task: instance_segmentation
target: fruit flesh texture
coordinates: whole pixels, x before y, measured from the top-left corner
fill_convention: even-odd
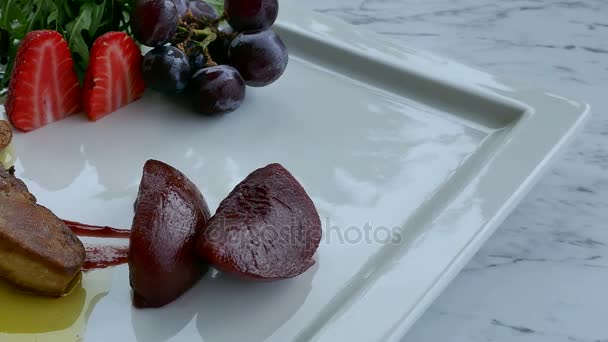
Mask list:
[[[16,58],[6,103],[6,111],[14,126],[21,131],[30,131],[66,117],[80,111],[81,107],[80,96],[81,91],[77,76],[73,68],[74,64],[67,43],[57,31],[30,31],[21,43]]]
[[[13,169],[5,170],[0,163],[0,276],[16,286],[29,292],[51,296],[61,296],[67,291],[71,283],[79,273],[85,259],[85,252],[84,247],[80,241],[62,221],[46,208],[37,204],[35,198],[28,190],[26,185],[20,180],[15,177]]]
[[[149,88],[169,94],[176,94],[182,92],[186,87],[191,75],[191,69],[189,61],[187,57],[182,51],[175,47],[171,46],[161,46],[153,49],[144,56],[142,66],[142,72],[145,83]]]
[[[134,292],[133,303],[135,307],[160,307],[172,302],[194,285],[206,271],[206,267],[199,262],[195,252],[196,238],[203,229],[210,215],[207,205],[200,191],[181,172],[162,162],[149,160],[145,165],[135,206],[135,213],[130,240],[129,260],[130,282]]]
[[[234,111],[241,105],[244,100],[246,91],[245,83],[239,73],[233,67],[225,65],[219,65],[213,67],[205,68],[198,71],[193,75],[191,82],[193,105],[195,110],[200,113],[208,115],[213,115],[226,113]]]
[[[83,102],[85,111],[91,120],[97,120],[138,99],[143,95],[145,88],[141,67],[142,59],[141,53],[134,40],[123,32],[109,32],[97,38],[91,49],[89,65],[85,76],[83,94]]]
[[[216,213],[209,221],[205,233],[198,238],[197,250],[202,259],[219,270],[254,280],[274,280],[294,277],[308,270],[315,262],[313,257],[319,245],[321,234],[321,223],[314,204],[297,180],[284,168],[278,164],[271,164],[253,172],[244,180],[234,188],[227,198],[222,201]]]
[[[135,3],[131,21],[131,26],[133,33],[137,40],[147,46],[154,47],[163,45],[173,38],[177,30],[179,17],[177,8],[174,2],[170,0],[137,0]]]
[[[245,81],[247,85],[257,87],[266,86],[274,82],[282,75],[288,64],[288,55],[287,50],[280,37],[270,30],[263,31],[247,31],[240,34],[232,40],[228,51],[229,63],[237,69]]]
[[[250,0],[246,1],[242,0],[224,0],[224,8],[228,16],[228,21],[230,25],[238,31],[249,30],[266,29],[272,26],[277,17],[279,7],[278,0]]]

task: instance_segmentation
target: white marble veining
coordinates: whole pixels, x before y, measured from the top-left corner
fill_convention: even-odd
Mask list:
[[[322,13],[342,19],[392,38],[396,43],[429,50],[496,73],[527,81],[555,92],[582,100],[592,105],[593,116],[579,137],[549,172],[532,191],[403,340],[407,342],[443,341],[458,342],[497,341],[608,342],[608,294],[606,288],[608,281],[608,0],[565,1],[554,0],[310,0],[301,4]]]

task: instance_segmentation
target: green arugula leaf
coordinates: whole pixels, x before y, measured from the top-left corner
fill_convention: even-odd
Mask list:
[[[16,0],[5,0],[0,8],[0,28],[4,29],[10,32],[14,22],[19,23],[24,22],[26,18],[26,14],[21,10],[22,1]]]
[[[18,45],[28,32],[33,30],[48,29],[59,31],[66,39],[73,54],[78,72],[83,73],[86,68],[89,58],[89,49],[96,37],[110,31],[125,31],[130,34],[129,19],[135,0],[0,0],[0,28],[8,32],[10,37],[8,53],[10,63],[3,69],[0,65],[0,90],[8,85],[13,64],[18,49]],[[219,3],[224,0],[214,0]]]
[[[8,32],[10,38],[8,48],[9,64],[4,69],[1,74],[0,81],[0,90],[8,85],[9,77],[13,64],[13,57],[17,51],[17,47],[14,43],[15,39],[22,39],[26,32],[26,26],[28,22],[28,16],[25,10],[29,8],[28,4],[22,0],[5,0],[0,7],[0,28]]]
[[[42,15],[45,9],[43,7],[35,6],[33,1],[30,1],[27,5],[27,7],[22,10],[29,14],[27,19],[28,23],[25,30],[24,34],[38,27],[42,27],[44,23],[44,19]]]
[[[101,22],[102,22],[105,9],[105,0],[100,3],[90,2],[85,3],[80,9],[79,15],[72,21],[66,25],[66,37],[69,43],[70,48],[77,62],[84,69],[88,65],[89,57],[89,47],[83,36],[84,32],[90,37],[94,37]]]
[[[55,28],[56,30],[59,20],[59,10],[55,4],[54,3],[50,3],[52,4],[49,4],[50,9],[50,13],[48,17],[47,18],[47,22],[51,25],[55,24]]]

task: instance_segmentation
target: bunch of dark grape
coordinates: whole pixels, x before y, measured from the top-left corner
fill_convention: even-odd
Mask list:
[[[271,84],[283,74],[288,62],[288,51],[279,36],[270,29],[276,19],[278,12],[278,0],[224,0],[224,12],[219,16],[214,8],[203,0],[136,0],[131,22],[133,34],[143,44],[154,48],[144,56],[142,65],[144,81],[149,88],[168,94],[177,94],[184,93],[190,96],[195,110],[206,115],[222,114],[236,110],[242,103],[245,97],[246,86],[261,87]]]

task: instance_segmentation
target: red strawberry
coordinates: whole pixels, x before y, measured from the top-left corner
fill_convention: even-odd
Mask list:
[[[16,61],[11,78],[6,105],[7,114],[16,128],[23,131],[30,131],[80,111],[80,87],[77,76],[74,70],[74,65],[67,42],[63,38],[58,32],[49,30],[30,31],[21,43],[15,61]]]
[[[141,70],[142,55],[134,40],[125,33],[121,32],[109,32],[96,39],[91,49],[89,65],[87,69],[84,84],[83,103],[85,111],[91,120],[97,120],[136,100],[142,96],[145,88]]]

